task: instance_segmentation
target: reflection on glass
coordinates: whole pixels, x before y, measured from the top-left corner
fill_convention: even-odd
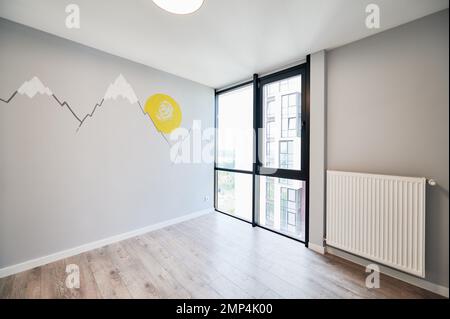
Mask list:
[[[305,240],[305,182],[303,181],[270,177],[261,176],[259,180],[260,194],[260,212],[258,221],[260,225],[303,241]]]
[[[221,211],[249,221],[252,219],[252,174],[246,174],[222,171],[216,171],[217,185],[217,209]]]
[[[264,153],[263,166],[271,168],[278,168],[296,170],[301,170],[301,97],[302,93],[301,88],[301,75],[268,84],[263,87],[263,143]]]

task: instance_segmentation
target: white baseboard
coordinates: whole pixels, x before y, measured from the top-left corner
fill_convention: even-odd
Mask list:
[[[41,257],[3,268],[0,269],[0,278],[15,274],[24,271],[50,263],[59,260],[73,256],[117,242],[140,235],[159,229],[185,221],[210,213],[214,211],[214,209],[210,208],[185,215],[141,228],[124,233],[116,235],[93,242],[85,244],[72,248]]]
[[[399,280],[406,282],[410,284],[424,289],[448,298],[449,298],[449,288],[442,286],[408,274],[395,270],[391,268],[380,265],[380,272],[384,274]],[[326,252],[339,257],[360,265],[364,267],[374,262],[364,258],[353,255],[339,249],[333,247],[327,246],[325,250]]]
[[[308,242],[308,248],[318,253],[323,255],[324,253],[325,255],[325,247],[315,244],[314,244],[310,242]]]

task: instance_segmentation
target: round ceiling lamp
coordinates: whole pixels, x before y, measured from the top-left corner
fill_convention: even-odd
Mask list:
[[[159,7],[171,13],[176,14],[189,14],[194,12],[198,10],[202,5],[204,1],[205,0],[153,0],[154,3]]]

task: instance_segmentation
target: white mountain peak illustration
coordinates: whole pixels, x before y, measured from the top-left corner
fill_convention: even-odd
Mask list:
[[[138,99],[132,87],[131,86],[123,76],[124,75],[120,74],[113,83],[109,85],[104,97],[105,100],[112,99],[116,100],[115,99],[120,96],[128,100],[131,104],[137,103]]]
[[[45,94],[50,96],[52,95],[52,91],[42,83],[40,79],[36,76],[35,76],[29,81],[27,81],[23,83],[17,91],[19,94],[24,95],[24,94],[28,96],[29,98],[33,98],[37,93],[41,94]]]

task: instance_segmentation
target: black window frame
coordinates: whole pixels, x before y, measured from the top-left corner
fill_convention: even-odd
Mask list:
[[[310,56],[308,55],[304,63],[261,77],[256,74],[253,75],[253,79],[221,90],[215,90],[215,111],[214,118],[215,128],[217,128],[218,120],[217,116],[218,100],[219,95],[253,84],[253,125],[255,136],[253,148],[253,163],[251,171],[224,168],[218,167],[216,162],[217,156],[217,135],[215,139],[214,180],[214,209],[219,212],[250,224],[254,227],[259,227],[296,241],[302,242],[308,248],[309,238],[309,162],[310,110]],[[259,155],[259,150],[262,146],[263,139],[260,136],[260,130],[263,126],[263,118],[264,106],[262,102],[262,90],[264,85],[292,77],[302,75],[301,109],[298,111],[301,115],[301,123],[298,123],[297,129],[301,130],[301,170],[282,169],[278,169],[274,172],[273,168],[264,167]],[[263,226],[257,223],[256,200],[256,191],[255,187],[258,176],[298,180],[305,182],[305,232],[304,241],[288,235]],[[250,221],[241,218],[224,212],[217,209],[217,171],[225,171],[244,174],[252,174],[253,179],[252,188],[252,220]]]

